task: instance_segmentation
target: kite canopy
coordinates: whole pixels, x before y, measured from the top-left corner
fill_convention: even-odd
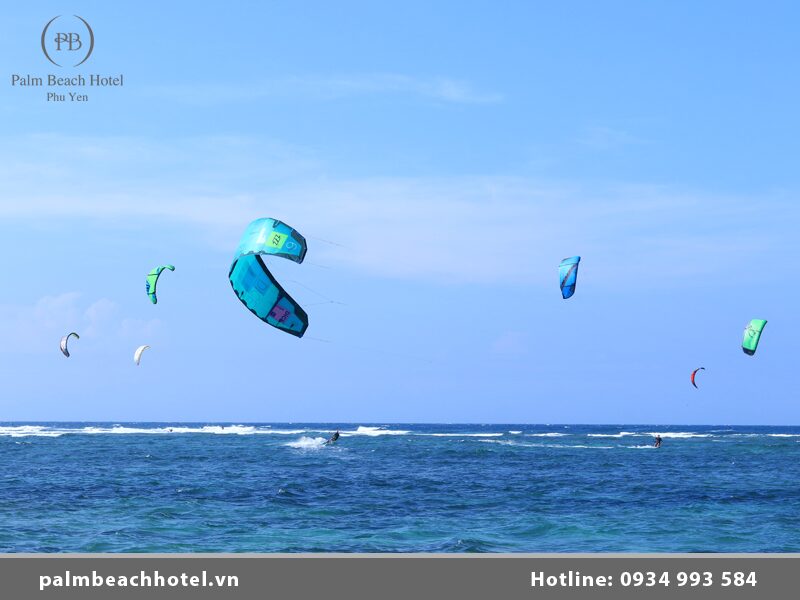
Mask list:
[[[60,343],[60,348],[65,357],[69,357],[70,355],[68,348],[68,342],[70,337],[73,336],[77,339],[80,339],[78,334],[76,332],[72,332],[61,338]]]
[[[144,351],[151,347],[148,345],[143,345],[139,347],[135,350],[134,356],[134,360],[136,364],[137,366],[138,364],[139,366],[141,357]]]
[[[563,299],[568,299],[574,294],[575,290],[579,263],[581,259],[580,256],[574,256],[562,260],[559,266],[559,272],[560,286]]]
[[[691,375],[691,381],[692,385],[696,388],[698,388],[695,381],[695,377],[699,370],[705,370],[705,367],[701,367],[694,370]]]
[[[156,289],[157,282],[163,270],[167,269],[171,271],[175,270],[174,265],[162,265],[151,270],[148,274],[146,280],[146,292],[153,304],[157,304]]]
[[[275,279],[265,265],[261,255],[269,255],[284,258],[301,264],[306,254],[307,247],[305,238],[292,228],[280,221],[269,218],[261,218],[249,224],[241,239],[229,272],[229,280],[234,291],[242,303],[260,319],[270,325],[297,337],[302,337],[308,326],[308,317],[306,312],[292,299]]]
[[[768,320],[756,319],[752,319],[744,331],[742,346],[744,353],[751,356],[755,354],[763,330]]]

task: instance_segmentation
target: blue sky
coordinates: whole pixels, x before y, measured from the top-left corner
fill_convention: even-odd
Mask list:
[[[343,3],[233,2],[212,6],[181,3],[42,2],[5,8],[0,59],[7,80],[0,93],[0,261],[8,288],[0,303],[1,420],[92,420],[799,424],[796,342],[800,334],[797,269],[800,101],[795,3],[673,2],[462,2]],[[247,222],[266,215],[284,220],[309,238],[305,264],[271,261],[276,275],[309,312],[310,330],[300,341],[259,322],[237,301],[226,278],[233,251]],[[78,69],[52,67],[39,50],[40,29],[56,14],[83,15],[96,31],[95,54]],[[89,103],[45,103],[45,90],[10,86],[11,74],[125,74],[123,89],[91,90]],[[577,292],[568,302],[559,297],[557,266],[562,257],[582,255]],[[755,358],[740,351],[742,329],[751,318],[770,320]],[[164,275],[156,307],[144,295],[144,276],[153,266],[170,262],[177,270]],[[58,353],[58,339],[72,329],[82,334],[69,360]],[[131,355],[139,344],[152,345],[137,369]],[[705,365],[697,391],[688,384],[690,371]]]

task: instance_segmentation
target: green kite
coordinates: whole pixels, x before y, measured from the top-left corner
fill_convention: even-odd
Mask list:
[[[163,265],[153,269],[148,273],[146,281],[146,292],[153,304],[157,304],[156,288],[157,282],[162,272],[166,269],[174,272],[175,268],[173,265]]]

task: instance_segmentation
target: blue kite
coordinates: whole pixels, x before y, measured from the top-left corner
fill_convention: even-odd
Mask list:
[[[562,260],[559,266],[559,271],[560,287],[563,299],[568,299],[574,294],[576,286],[577,276],[579,263],[581,259],[580,256],[574,256]]]
[[[250,223],[241,239],[229,272],[229,280],[234,291],[242,303],[261,320],[276,328],[298,337],[302,337],[308,326],[308,315],[291,297],[275,279],[268,269],[262,257],[264,255],[280,257],[299,263],[303,262],[307,249],[306,239],[291,227],[280,221],[270,218],[261,218]]]

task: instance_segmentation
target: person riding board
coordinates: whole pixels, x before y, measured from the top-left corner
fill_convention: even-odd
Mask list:
[[[662,439],[660,435],[658,433],[655,438],[654,448],[658,448],[660,447],[662,443]]]
[[[337,430],[326,443],[326,445],[329,445],[334,443],[339,439],[340,435],[340,434],[339,430]]]

